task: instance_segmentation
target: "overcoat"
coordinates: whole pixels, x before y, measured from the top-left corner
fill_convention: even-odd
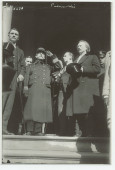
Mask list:
[[[100,64],[98,59],[96,55],[87,55],[89,54],[85,55],[80,59],[78,63],[83,67],[83,71],[80,76],[77,76],[77,74],[72,75],[70,80],[71,82],[69,86],[68,85],[67,93],[71,94],[68,98],[66,108],[66,115],[68,116],[72,116],[73,114],[77,114],[88,113],[90,110],[94,105],[94,100],[96,96],[99,96],[99,83],[97,77],[97,75],[100,71]],[[75,62],[78,60],[76,59],[74,62]]]
[[[24,117],[25,121],[30,120],[43,123],[44,122],[52,122],[52,111],[51,94],[51,84],[50,86],[51,80],[51,68],[49,65],[42,63],[38,60],[30,66],[28,68],[25,75],[24,86],[28,86],[29,88],[29,93],[28,97],[27,102],[24,109]]]
[[[17,88],[17,78],[19,74],[20,74],[24,75],[25,69],[24,54],[23,50],[21,50],[17,45],[13,52],[13,56],[6,56],[4,60],[5,60],[5,61],[9,66],[9,63],[12,63],[14,69],[16,73],[15,74],[12,81],[11,82],[10,87],[12,91],[10,92],[12,93],[5,94],[7,93],[3,93],[3,106],[5,106],[3,112],[3,130],[5,129],[6,131],[8,123],[14,104],[15,96]],[[4,54],[3,52],[3,56],[4,58]],[[5,78],[8,79],[8,77]]]
[[[13,52],[14,56],[14,62],[13,60],[14,65],[14,69],[16,72],[10,86],[11,89],[14,90],[17,88],[17,78],[19,74],[23,75],[24,77],[25,71],[25,61],[24,54],[23,50],[21,50],[17,45],[16,50],[15,48]]]
[[[3,61],[6,60],[5,61],[9,66],[11,62],[12,64],[13,62],[13,68],[15,71],[16,72],[14,76],[10,86],[11,90],[16,90],[17,84],[17,78],[19,74],[23,75],[24,77],[25,71],[25,64],[24,53],[22,49],[20,49],[17,45],[15,49],[14,47],[13,54],[13,56],[9,56],[4,55],[4,50],[3,52]],[[8,43],[4,43],[3,48],[5,48],[5,47],[7,44]],[[5,56],[5,58],[4,57]]]

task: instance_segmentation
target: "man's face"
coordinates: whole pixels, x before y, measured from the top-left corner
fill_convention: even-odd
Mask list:
[[[18,41],[19,37],[19,32],[15,30],[12,29],[9,34],[9,39],[12,43],[16,43]]]
[[[45,59],[45,54],[42,52],[38,52],[40,53],[37,53],[35,57],[38,59],[43,60]]]
[[[65,63],[73,62],[72,61],[72,57],[69,53],[65,53],[63,57],[64,64]]]
[[[105,65],[105,55],[106,54],[102,53],[100,54],[99,55],[100,65],[103,66]]]
[[[87,51],[86,45],[85,42],[79,42],[77,46],[77,50],[79,53],[80,54],[81,54]]]
[[[32,64],[32,58],[26,58],[25,63],[26,63],[26,67],[27,66],[31,64]]]

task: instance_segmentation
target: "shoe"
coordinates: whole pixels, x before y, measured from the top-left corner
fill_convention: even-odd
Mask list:
[[[5,135],[15,135],[15,134],[6,130],[3,130],[2,134]]]
[[[27,132],[22,135],[24,135],[31,136],[32,134],[32,132]]]
[[[35,133],[35,136],[45,136],[45,133]]]
[[[82,131],[79,131],[79,133],[75,134],[74,137],[81,137],[82,135]]]
[[[79,134],[77,134],[72,137],[81,137],[81,135]]]

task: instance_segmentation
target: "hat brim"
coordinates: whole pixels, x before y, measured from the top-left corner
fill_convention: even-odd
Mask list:
[[[41,53],[41,52],[45,54],[46,54],[46,51],[40,50],[39,50],[35,53]]]

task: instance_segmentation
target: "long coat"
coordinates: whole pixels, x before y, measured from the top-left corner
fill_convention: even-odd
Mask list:
[[[67,102],[66,110],[66,114],[67,116],[71,116],[74,114],[72,113],[77,114],[88,113],[90,110],[94,105],[94,100],[98,95],[99,97],[99,83],[97,77],[97,75],[100,71],[100,64],[98,59],[96,55],[84,55],[79,61],[78,63],[83,67],[83,72],[79,77],[76,75],[71,76],[71,82],[69,86],[68,85],[67,94],[69,91],[69,96]],[[73,61],[76,62],[77,60]]]
[[[17,84],[17,78],[19,74],[23,75],[24,77],[25,71],[25,61],[24,54],[23,50],[21,50],[17,45],[16,49],[14,49],[13,53],[15,57],[14,58],[14,69],[16,72],[10,86],[10,88],[14,90],[15,88],[16,90]]]
[[[24,77],[25,71],[25,64],[24,53],[22,49],[20,49],[17,45],[15,49],[14,47],[13,54],[13,56],[9,56],[4,55],[4,50],[3,52],[3,61],[6,60],[5,61],[9,66],[11,62],[12,63],[14,71],[16,72],[12,80],[10,87],[12,90],[16,90],[17,84],[17,78],[19,74],[23,75]],[[5,42],[3,47],[4,49],[7,44],[8,43],[6,43]],[[5,56],[5,58],[4,57]]]
[[[29,66],[25,75],[24,86],[28,86],[29,88],[29,93],[26,105],[25,106],[24,113],[24,117],[25,121],[29,120],[33,120],[34,121],[43,123],[44,122],[52,122],[52,111],[51,94],[51,89],[50,85],[51,79],[51,68],[50,66],[40,62],[41,61],[38,61]]]
[[[12,112],[13,108],[15,104],[14,105],[16,91],[17,87],[17,76],[20,74],[24,75],[25,70],[24,57],[24,53],[18,46],[14,49],[13,54],[15,56],[9,56],[7,57],[6,55],[5,59],[7,64],[11,63],[11,61],[14,67],[14,69],[16,72],[10,85],[11,91],[12,89],[11,93],[5,94],[7,93],[3,93],[3,106],[5,106],[3,112],[3,130],[6,129],[7,129],[8,121]],[[20,109],[20,104],[15,108],[19,108],[18,111],[19,113]],[[16,112],[16,117],[17,115],[17,110]],[[3,56],[4,58],[4,54],[3,52]],[[8,79],[8,77],[5,78]],[[13,123],[15,123],[14,121]]]

